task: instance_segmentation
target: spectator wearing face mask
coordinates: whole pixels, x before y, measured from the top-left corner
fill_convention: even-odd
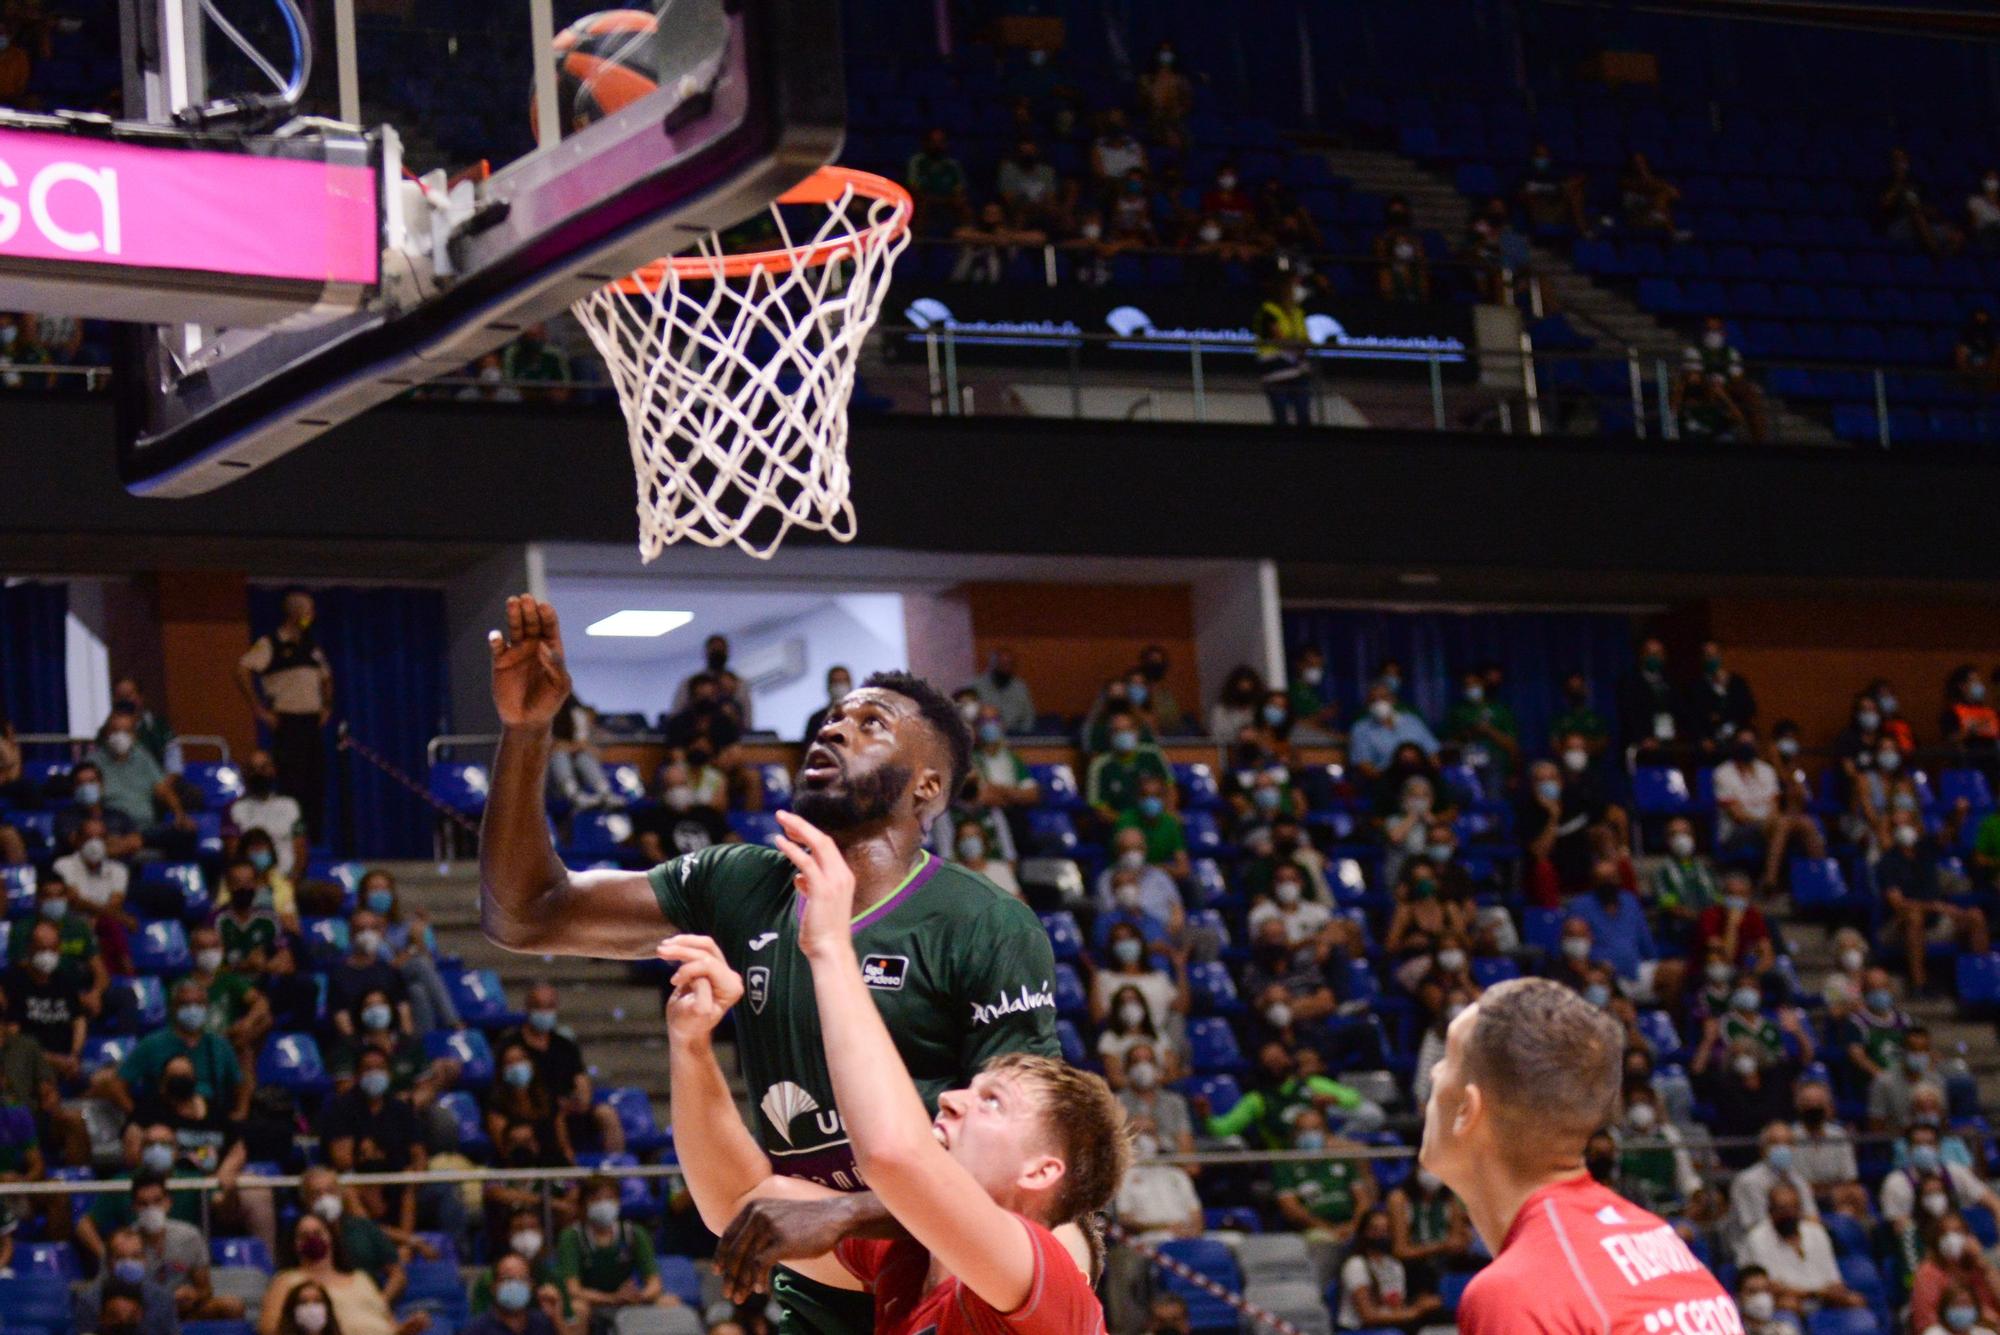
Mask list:
[[[387,1057],[391,1093],[408,1098],[416,1108],[428,1107],[437,1095],[450,1089],[461,1072],[458,1062],[448,1058],[432,1063],[425,1059],[423,1045],[416,1035],[397,1028],[393,1004],[388,994],[376,988],[360,997],[361,1023],[355,1038],[341,1042],[330,1054],[328,1068],[338,1094],[354,1088],[362,1054],[373,1049]]]
[[[633,813],[632,843],[642,857],[653,865],[718,844],[738,841],[724,814],[713,805],[698,800],[691,770],[683,760],[669,760],[658,772],[657,804],[643,807]]]
[[[1119,986],[1111,995],[1097,1044],[1097,1052],[1105,1067],[1107,1079],[1114,1089],[1124,1088],[1129,1083],[1126,1068],[1128,1054],[1135,1049],[1144,1048],[1153,1054],[1165,1079],[1177,1078],[1182,1064],[1182,1054],[1163,1026],[1156,1023],[1146,995],[1140,988],[1129,983]]]
[[[1178,935],[1176,924],[1184,921],[1184,910],[1179,892],[1167,871],[1149,862],[1145,832],[1133,826],[1116,830],[1111,843],[1112,863],[1100,873],[1096,885],[1096,905],[1100,915],[1122,911],[1169,924],[1169,935]],[[1137,887],[1121,897],[1120,883]]]
[[[65,1080],[75,1080],[81,1072],[80,1058],[92,1004],[92,980],[86,966],[64,958],[60,949],[60,934],[55,922],[40,919],[14,925],[12,936],[19,945],[19,957],[5,974],[4,991],[7,1011],[22,1032],[41,1046],[50,1067]]]
[[[135,1109],[137,1100],[159,1094],[161,1073],[174,1056],[185,1056],[191,1061],[198,1092],[239,1118],[247,1106],[250,1089],[233,1049],[223,1036],[208,1029],[209,1007],[203,987],[189,979],[181,979],[170,990],[169,1025],[142,1038],[112,1071],[102,1072],[93,1084],[93,1091],[109,1099],[128,1115]]]
[[[1739,1252],[1739,1264],[1758,1266],[1768,1274],[1779,1304],[1790,1310],[1809,1312],[1824,1307],[1866,1307],[1866,1300],[1843,1283],[1830,1238],[1823,1226],[1805,1208],[1806,1196],[1795,1185],[1784,1181],[1770,1188],[1768,1216],[1748,1231]]]
[[[525,1022],[517,1029],[501,1034],[499,1042],[504,1047],[518,1044],[533,1066],[537,1081],[559,1100],[572,1144],[596,1143],[606,1152],[620,1152],[625,1148],[622,1127],[613,1108],[595,1102],[585,1061],[577,1041],[560,1026],[558,992],[552,983],[540,979],[527,990]]]
[[[1757,706],[1749,681],[1727,668],[1721,644],[1709,639],[1701,645],[1700,672],[1686,687],[1681,713],[1702,743],[1726,744],[1754,724]]]
[[[1601,789],[1588,775],[1588,750],[1566,747],[1564,764],[1541,759],[1529,766],[1527,789],[1517,807],[1517,830],[1525,851],[1523,883],[1529,901],[1540,907],[1559,907],[1566,896],[1584,891],[1591,884],[1594,862],[1593,831],[1603,828],[1612,831],[1623,827],[1623,812],[1604,799]],[[1580,759],[1582,768],[1570,768]]]
[[[1520,759],[1519,727],[1514,713],[1504,701],[1489,698],[1483,675],[1476,670],[1462,674],[1460,696],[1445,716],[1442,727],[1443,741],[1457,746],[1462,761],[1488,777],[1488,781],[1504,786]]]
[[[957,821],[953,839],[953,858],[963,867],[986,878],[1017,899],[1024,897],[1012,862],[993,854],[990,849],[990,836],[985,825],[975,819],[968,818]]]
[[[1765,400],[1761,388],[1746,374],[1742,354],[1730,341],[1727,324],[1721,316],[1712,315],[1705,320],[1699,345],[1688,349],[1683,357],[1691,356],[1711,379],[1720,378],[1722,391],[1736,408],[1747,426],[1749,437],[1754,443],[1769,439]]]
[[[1028,684],[1018,671],[1016,656],[1010,648],[995,648],[990,657],[987,670],[968,683],[981,702],[997,709],[1005,731],[1011,735],[1029,734],[1034,730],[1036,718],[1032,693]]]
[[[1150,64],[1136,77],[1138,102],[1152,134],[1156,137],[1175,131],[1184,125],[1193,106],[1195,85],[1179,67],[1177,51],[1171,43],[1162,41],[1154,50]]]
[[[1110,749],[1090,760],[1085,785],[1085,801],[1107,830],[1118,828],[1128,812],[1142,818],[1149,847],[1171,843],[1180,826],[1177,817],[1169,826],[1162,818],[1171,814],[1173,779],[1170,766],[1158,746],[1143,741],[1133,714],[1119,710],[1108,717]],[[1155,786],[1148,790],[1145,781],[1151,780]]]
[[[54,825],[57,844],[66,851],[78,850],[85,837],[84,826],[94,821],[102,833],[95,836],[104,839],[107,857],[124,860],[135,856],[144,846],[141,827],[123,811],[106,803],[103,770],[93,761],[85,759],[72,769],[73,786],[70,803],[56,810]]]
[[[1442,1302],[1435,1292],[1423,1291],[1414,1285],[1404,1264],[1395,1254],[1392,1228],[1386,1211],[1371,1207],[1362,1213],[1353,1232],[1353,1244],[1340,1268],[1340,1302],[1336,1325],[1342,1330],[1383,1327],[1414,1329],[1442,1313]]]
[[[1388,1217],[1375,1208],[1380,1192],[1366,1162],[1355,1158],[1329,1158],[1280,1162],[1271,1170],[1277,1211],[1287,1227],[1305,1232],[1312,1239],[1342,1243],[1354,1238],[1362,1221],[1369,1218],[1380,1235],[1379,1256],[1390,1263]],[[1328,1134],[1326,1115],[1317,1107],[1309,1104],[1296,1109],[1281,1147],[1314,1152],[1349,1148],[1348,1143]]]
[[[125,863],[110,855],[105,822],[93,816],[80,823],[76,850],[56,859],[51,867],[54,875],[73,890],[77,907],[87,912],[93,921],[100,945],[107,954],[115,956],[114,963],[122,961],[129,947],[128,932],[137,928],[137,921],[126,911],[125,902],[130,884],[130,870]]]
[[[1793,1319],[1777,1317],[1776,1295],[1769,1277],[1762,1268],[1753,1265],[1740,1268],[1738,1274],[1735,1298],[1746,1335],[1797,1335],[1799,1328]]]
[[[1225,741],[1239,737],[1243,729],[1256,723],[1261,705],[1267,691],[1261,675],[1247,665],[1239,664],[1231,670],[1208,716],[1208,736]]]
[[[140,1240],[148,1277],[172,1292],[180,1321],[241,1319],[245,1310],[241,1299],[212,1293],[209,1250],[200,1228],[169,1216],[168,1193],[160,1175],[143,1171],[134,1175],[131,1197],[131,1212]]]
[[[1548,144],[1539,142],[1533,145],[1528,162],[1515,191],[1515,201],[1536,227],[1566,227],[1586,237],[1593,235],[1586,204],[1587,178],[1583,173],[1558,165]]]
[[[687,754],[691,764],[695,753],[722,763],[741,739],[744,729],[732,707],[732,698],[726,695],[722,675],[703,671],[688,679],[688,701],[666,720],[664,735],[669,747]]]
[[[1909,1125],[1916,1089],[1929,1085],[1940,1092],[1930,1031],[1921,1025],[1910,1025],[1902,1031],[1901,1047],[1892,1060],[1886,1051],[1878,1060],[1882,1069],[1871,1082],[1868,1091],[1870,1130],[1900,1135]]]
[[[1187,1014],[1190,1004],[1186,972],[1187,950],[1169,943],[1148,947],[1142,933],[1128,924],[1120,924],[1111,929],[1106,960],[1100,964],[1085,954],[1079,964],[1090,977],[1092,1022],[1102,1025],[1110,1015],[1112,998],[1126,988],[1135,988],[1144,1000],[1155,1032],[1163,1032],[1171,1016]]]
[[[1691,943],[1691,956],[1706,960],[1711,942],[1719,946],[1722,960],[1756,975],[1761,975],[1776,967],[1776,954],[1769,925],[1761,909],[1753,902],[1750,876],[1740,869],[1731,869],[1723,874],[1721,900],[1704,911],[1697,917]]]
[[[1154,1245],[1175,1238],[1199,1237],[1204,1229],[1202,1204],[1189,1171],[1181,1166],[1153,1162],[1159,1154],[1177,1152],[1151,1119],[1141,1114],[1127,1121],[1133,1137],[1133,1159],[1113,1204],[1122,1228],[1140,1243]],[[1151,1265],[1146,1255],[1132,1248],[1120,1247],[1108,1253],[1103,1283],[1108,1326],[1128,1330],[1137,1325],[1146,1303]]]
[[[1787,850],[1796,840],[1801,855],[1812,859],[1826,856],[1825,839],[1815,819],[1801,811],[1787,810],[1781,801],[1782,789],[1777,769],[1759,756],[1756,733],[1747,727],[1736,734],[1726,760],[1713,771],[1717,818],[1718,856],[1762,865],[1762,886],[1769,890],[1778,886],[1779,870]]]
[[[1967,1280],[1954,1280],[1944,1283],[1931,1308],[1937,1319],[1927,1326],[1918,1323],[1913,1301],[1910,1328],[1914,1335],[1993,1335],[1993,1326],[2000,1326],[2000,1309],[1990,1296],[1996,1287],[1990,1263],[1981,1266],[1977,1283]],[[1962,1259],[1965,1255],[1965,1243],[1952,1244]],[[1950,1264],[1941,1251],[1938,1257],[1941,1266]],[[1945,1245],[1945,1236],[1939,1236],[1939,1246]]]
[[[1339,733],[1339,717],[1322,650],[1306,645],[1295,656],[1290,678],[1289,695],[1290,713],[1300,725],[1331,736]]]
[[[1590,927],[1594,957],[1611,965],[1627,995],[1646,1003],[1662,995],[1678,995],[1684,965],[1678,960],[1661,960],[1644,908],[1637,895],[1620,885],[1618,864],[1605,858],[1593,863],[1591,892],[1572,901],[1570,913]]]
[[[368,1274],[391,1306],[398,1302],[407,1286],[407,1276],[397,1246],[381,1228],[351,1203],[332,1169],[317,1164],[303,1171],[298,1189],[299,1203],[305,1212],[320,1219],[333,1234],[336,1254],[345,1268]]]
[[[1193,1154],[1196,1144],[1192,1115],[1187,1099],[1165,1083],[1173,1078],[1177,1059],[1170,1044],[1141,1041],[1125,1046],[1122,1059],[1122,1084],[1116,1092],[1131,1121],[1146,1117],[1155,1127],[1164,1153]]]
[[[243,975],[227,967],[219,933],[213,925],[196,928],[189,939],[195,968],[184,978],[202,988],[208,1007],[208,1027],[229,1041],[243,1070],[254,1069],[256,1052],[263,1039],[273,1030],[273,1015],[268,999]]]
[[[569,1329],[565,1315],[565,1298],[558,1284],[536,1281],[529,1262],[512,1253],[502,1256],[490,1270],[491,1305],[465,1328],[469,1335],[563,1335]]]
[[[1859,845],[1871,861],[1894,846],[1893,822],[1898,813],[1918,814],[1922,809],[1922,796],[1902,750],[1885,734],[1878,737],[1875,751],[1854,758],[1848,808],[1842,827],[1850,841]]]
[[[1685,817],[1675,817],[1666,826],[1666,856],[1654,865],[1650,885],[1653,908],[1671,923],[1676,936],[1691,930],[1701,913],[1720,900],[1720,892],[1710,863],[1697,852],[1693,824]]]
[[[1768,1062],[1756,1039],[1745,1037],[1728,1044],[1705,1042],[1699,1045],[1689,1067],[1696,1092],[1714,1110],[1708,1126],[1717,1137],[1755,1139],[1773,1122],[1789,1123],[1795,1115],[1792,1086],[1800,1065],[1788,1055]],[[1747,1168],[1760,1157],[1759,1149],[1729,1148],[1718,1151],[1719,1158],[1732,1169]]]
[[[1835,967],[1821,982],[1820,990],[1827,1000],[1831,1041],[1829,1056],[1846,1095],[1864,1094],[1869,1082],[1899,1060],[1908,1019],[1897,1007],[1887,972],[1867,965],[1867,942],[1855,928],[1843,928],[1833,939]]]
[[[1254,316],[1256,367],[1274,424],[1303,427],[1311,424],[1314,394],[1310,362],[1310,342],[1304,305],[1309,290],[1289,271],[1280,271],[1266,281],[1264,297]]]
[[[1260,939],[1264,922],[1278,923],[1287,944],[1294,947],[1315,941],[1324,934],[1332,920],[1332,912],[1328,905],[1307,896],[1307,887],[1303,870],[1295,866],[1280,867],[1274,874],[1269,899],[1259,898],[1251,907],[1248,917],[1248,928],[1253,938]]]
[[[236,856],[241,836],[253,829],[262,830],[272,841],[275,852],[277,873],[291,879],[305,868],[308,854],[307,831],[298,799],[277,791],[277,770],[270,753],[260,750],[253,752],[245,764],[243,774],[246,795],[232,803],[228,812],[229,827],[225,839],[225,856]]]
[[[1995,710],[1986,680],[1977,667],[1967,663],[1954,670],[1946,683],[1945,706],[1940,719],[1941,738],[1957,752],[1958,763],[1982,769],[1992,782],[1996,755],[1996,745],[2000,745],[2000,713]]]
[[[106,1242],[106,1252],[96,1280],[75,1289],[72,1308],[76,1331],[98,1332],[128,1326],[124,1335],[179,1335],[179,1320],[172,1290],[154,1278],[146,1260],[144,1245],[136,1229],[128,1227],[115,1231]],[[121,1304],[137,1306],[136,1316],[128,1309],[121,1314]]]
[[[1390,1224],[1391,1254],[1407,1268],[1414,1288],[1421,1292],[1434,1292],[1443,1274],[1475,1265],[1472,1228],[1462,1202],[1433,1172],[1420,1166],[1388,1192],[1384,1203]]]
[[[239,856],[227,864],[220,888],[218,910],[211,919],[218,932],[226,965],[248,977],[265,979],[290,971],[290,954],[279,919],[271,908],[257,906],[259,887],[255,866],[248,858]]]
[[[408,1002],[407,988],[398,970],[384,956],[384,918],[364,906],[349,917],[349,952],[328,975],[327,1008],[334,1028],[342,1038],[351,1038],[362,1028],[361,1001],[367,993],[379,990],[391,999],[394,1026],[406,1034],[417,1032]]]
[[[1874,863],[1875,888],[1895,922],[1904,950],[1912,993],[1922,996],[1928,985],[1926,958],[1930,946],[1936,943],[1955,943],[1964,949],[1983,954],[1991,945],[1985,913],[1977,906],[1955,904],[1945,897],[1938,870],[1941,844],[1948,847],[1956,841],[1956,826],[1965,818],[1962,804],[1947,817],[1940,840],[1932,840],[1917,812],[1898,811],[1891,817],[1891,845]]]
[[[556,1292],[559,1309],[566,1321],[571,1311],[556,1265],[555,1250],[544,1234],[540,1209],[522,1208],[509,1215],[505,1251],[491,1268],[480,1273],[471,1286],[468,1297],[470,1313],[476,1318],[494,1308],[497,1288],[501,1278],[497,1267],[509,1258],[521,1260],[526,1273],[516,1276],[527,1281],[530,1294],[539,1294],[546,1286]],[[518,1301],[521,1291],[516,1287],[510,1295]]]
[[[1916,1335],[1936,1329],[1960,1333],[2000,1323],[2000,1272],[1982,1249],[1977,1238],[1957,1211],[1948,1211],[1937,1218],[1924,1255],[1910,1278],[1909,1330]]]
[[[422,909],[405,910],[392,873],[377,867],[364,874],[360,888],[361,902],[382,920],[383,955],[403,980],[414,1026],[418,1032],[465,1027],[434,960],[435,932]]]
[[[330,1099],[321,1114],[319,1129],[331,1165],[341,1172],[394,1173],[426,1171],[429,1151],[422,1138],[415,1111],[407,1101],[393,1096],[390,1055],[371,1045],[362,1049],[357,1059],[354,1087]],[[406,1187],[380,1187],[380,1208],[369,1211],[396,1240],[407,1243],[416,1229],[417,1190]]]
[[[1371,244],[1371,252],[1376,263],[1376,288],[1381,300],[1395,302],[1424,302],[1430,300],[1431,280],[1423,239],[1416,227],[1409,201],[1403,195],[1393,195],[1387,202],[1385,224]]]
[[[1851,1130],[1837,1117],[1832,1088],[1822,1080],[1803,1080],[1795,1093],[1797,1119],[1791,1127],[1795,1166],[1806,1183],[1814,1202],[1823,1209],[1846,1214],[1865,1222],[1869,1217],[1868,1194],[1859,1181],[1859,1171]]]
[[[1762,1128],[1758,1136],[1760,1156],[1756,1162],[1736,1173],[1729,1186],[1731,1211],[1738,1228],[1746,1236],[1771,1215],[1770,1197],[1776,1188],[1783,1186],[1792,1190],[1805,1217],[1817,1220],[1819,1212],[1810,1184],[1797,1163],[1792,1127],[1785,1121],[1773,1121]]]
[[[373,1279],[362,1269],[345,1269],[338,1263],[333,1230],[317,1214],[305,1214],[295,1224],[290,1241],[295,1264],[274,1274],[267,1288],[257,1323],[257,1335],[288,1335],[295,1330],[304,1335],[324,1335],[337,1330],[343,1335],[419,1335],[430,1327],[430,1315],[421,1311],[398,1322]]]
[[[597,1330],[600,1323],[607,1327],[620,1308],[678,1301],[664,1298],[650,1232],[620,1218],[620,1184],[614,1177],[592,1177],[583,1188],[584,1220],[564,1230],[558,1242],[558,1268],[574,1310]]]
[[[1662,1114],[1658,1097],[1647,1078],[1627,1078],[1624,1089],[1622,1122],[1615,1130],[1614,1138],[1619,1144],[1619,1178],[1633,1193],[1634,1201],[1650,1210],[1675,1212],[1701,1187],[1701,1179],[1679,1129]]]
[[[2000,1203],[2000,1194],[1996,1194],[1970,1165],[1946,1153],[1937,1124],[1928,1122],[1910,1126],[1903,1140],[1895,1146],[1896,1165],[1882,1178],[1878,1198],[1881,1215],[1888,1220],[1939,1218],[1947,1209],[1960,1210],[1977,1206],[1992,1210]]]
[[[845,697],[853,689],[853,675],[846,665],[835,664],[828,669],[826,676],[827,702],[818,706],[808,717],[801,736],[802,744],[809,745],[815,740],[832,706]]]
[[[1666,763],[1670,750],[1693,741],[1688,727],[1681,717],[1682,697],[1668,677],[1669,661],[1663,640],[1651,635],[1640,642],[1637,662],[1621,680],[1618,692],[1621,731],[1627,746],[1635,751],[1638,764]]]
[[[123,814],[142,835],[147,845],[178,856],[193,852],[193,818],[186,812],[179,790],[158,761],[137,740],[135,715],[114,711],[104,726],[101,741],[88,758],[102,780],[102,804]]]

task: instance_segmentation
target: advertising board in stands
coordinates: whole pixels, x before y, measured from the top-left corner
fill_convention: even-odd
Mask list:
[[[892,285],[884,320],[904,327],[903,341],[920,343],[949,333],[960,357],[985,362],[1069,361],[1072,355],[1096,364],[1127,362],[1135,355],[1169,355],[1184,362],[1197,342],[1203,355],[1247,361],[1254,355],[1253,321],[1260,299],[1254,290],[1193,285],[1183,289],[1048,287],[904,282]],[[1404,364],[1426,369],[1433,358],[1449,371],[1470,369],[1472,328],[1467,307],[1337,299],[1307,303],[1307,332],[1316,359]]]

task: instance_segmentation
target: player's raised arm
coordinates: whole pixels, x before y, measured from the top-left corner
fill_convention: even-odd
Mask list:
[[[663,934],[676,929],[666,921],[646,874],[621,871],[571,872],[557,856],[548,827],[544,797],[553,719],[572,693],[556,613],[551,605],[524,594],[508,599],[506,633],[490,632],[493,694],[503,734],[495,755],[480,841],[482,927],[488,939],[507,950],[631,959],[649,957]]]
[[[743,995],[743,983],[712,939],[685,933],[658,944],[660,959],[678,966],[666,1011],[670,1056],[671,1121],[676,1131],[676,1146],[690,1192],[706,1226],[719,1236],[747,1203],[757,1199],[820,1200],[839,1194],[804,1180],[775,1175],[767,1158],[744,1125],[712,1047],[712,1030]],[[854,1282],[838,1262],[829,1257],[791,1261],[793,1268],[825,1282],[852,1288]]]
[[[1001,1313],[1017,1310],[1029,1295],[1036,1275],[1036,1254],[1028,1233],[940,1143],[930,1118],[860,973],[850,934],[855,882],[852,872],[829,837],[790,812],[777,814],[787,836],[777,846],[800,868],[799,884],[807,899],[799,943],[810,962],[834,1093],[862,1176],[909,1233],[980,1298]],[[963,1091],[945,1097],[972,1097]]]

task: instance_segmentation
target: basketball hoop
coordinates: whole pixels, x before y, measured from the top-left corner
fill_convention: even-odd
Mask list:
[[[880,312],[894,260],[907,244],[913,200],[902,187],[879,176],[827,165],[773,203],[768,210],[779,244],[753,252],[727,253],[721,236],[709,232],[690,254],[658,261],[576,303],[574,311],[607,365],[624,413],[635,470],[642,559],[649,562],[667,545],[685,538],[714,548],[734,544],[754,557],[769,558],[792,526],[823,531],[845,543],[856,533],[846,457],[848,404],[859,350]],[[807,240],[793,240],[804,231],[792,206],[817,206],[825,213]],[[775,532],[768,523],[750,531],[766,510],[775,517]]]

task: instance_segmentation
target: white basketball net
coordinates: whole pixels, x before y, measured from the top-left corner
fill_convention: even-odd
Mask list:
[[[831,204],[811,240],[796,242],[782,209],[771,206],[781,241],[771,249],[791,254],[794,264],[728,277],[719,238],[712,233],[641,292],[614,283],[575,304],[574,310],[608,367],[623,408],[635,470],[641,558],[650,563],[667,545],[686,538],[714,548],[734,544],[754,557],[769,558],[792,526],[820,530],[845,543],[856,534],[846,457],[848,404],[858,352],[878,316],[894,261],[909,241],[893,202],[856,194],[851,185]],[[691,257],[703,264],[700,276],[681,272]],[[767,509],[778,522],[750,530]]]

